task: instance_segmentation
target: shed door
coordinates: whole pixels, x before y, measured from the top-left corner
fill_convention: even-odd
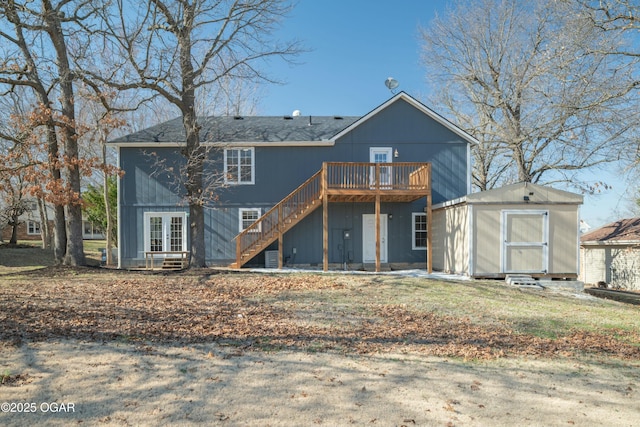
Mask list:
[[[502,258],[502,273],[546,273],[548,269],[548,211],[502,211],[502,235],[503,239]]]

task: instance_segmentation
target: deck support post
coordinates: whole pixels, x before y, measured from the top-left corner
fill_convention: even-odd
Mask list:
[[[376,252],[375,271],[380,273],[381,269],[380,253],[381,249],[380,242],[381,233],[380,226],[381,228],[380,219],[380,196],[378,193],[375,198],[375,230],[376,248]]]
[[[380,165],[376,163],[375,172],[375,184],[376,188],[375,203],[375,240],[376,244],[375,253],[376,251],[375,269],[376,273],[381,271],[380,253],[380,239],[381,235],[380,224]]]
[[[324,162],[322,167],[321,188],[322,199],[323,209],[323,271],[328,271],[328,206],[327,183],[327,164],[328,163]]]
[[[283,267],[283,218],[282,207],[278,205],[278,269],[282,269]]]
[[[431,179],[431,163],[429,163],[427,167],[427,182],[428,188],[426,200],[427,228],[427,270],[430,275],[433,270],[433,256],[432,233],[432,202]]]
[[[427,258],[426,260],[428,273],[431,274],[433,269],[433,256],[432,233],[432,198],[430,192],[427,196],[426,209],[425,207],[427,218]]]

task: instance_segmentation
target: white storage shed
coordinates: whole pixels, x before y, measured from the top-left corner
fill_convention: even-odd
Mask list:
[[[579,275],[579,206],[584,202],[581,195],[529,183],[518,183],[500,188],[471,194],[461,198],[433,206],[432,240],[433,244],[433,269],[446,272],[465,275],[476,278],[502,278],[509,274],[526,274],[534,277],[574,279]]]

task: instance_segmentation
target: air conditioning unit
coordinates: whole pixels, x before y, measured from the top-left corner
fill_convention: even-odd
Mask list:
[[[265,268],[278,268],[278,252],[277,250],[275,251],[265,251]]]

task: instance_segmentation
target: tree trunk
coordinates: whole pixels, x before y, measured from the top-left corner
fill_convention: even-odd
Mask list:
[[[38,198],[38,208],[40,220],[40,230],[42,242],[42,249],[50,249],[52,241],[51,236],[51,231],[49,225],[48,215],[46,210],[46,206],[44,201],[42,198]]]
[[[186,169],[187,179],[185,186],[189,203],[189,220],[191,243],[191,265],[195,267],[206,267],[204,213],[202,201],[204,157],[207,151],[200,147],[197,120],[195,114],[190,114],[185,114],[183,119],[187,137],[186,157],[187,165]]]
[[[66,121],[62,128],[62,134],[64,138],[64,151],[66,159],[66,163],[69,197],[69,202],[67,206],[68,221],[67,228],[68,237],[65,264],[77,266],[86,264],[83,245],[83,236],[81,198],[81,186],[80,171],[78,165],[78,137],[75,127],[75,114],[73,80],[64,33],[61,26],[60,18],[48,0],[43,0],[44,17],[47,23],[47,28],[56,54],[60,88],[61,111]]]
[[[181,31],[177,33],[179,46],[180,65],[182,80],[181,107],[186,139],[185,155],[186,159],[186,189],[189,206],[189,217],[191,244],[191,265],[195,267],[206,267],[204,214],[203,199],[203,174],[206,152],[200,144],[199,135],[199,127],[195,107],[195,79],[192,58],[192,45],[189,31]],[[193,19],[194,9],[185,10],[185,15],[189,17],[188,22]]]
[[[64,209],[64,206],[56,205],[54,208],[54,246],[53,244],[55,262],[58,264],[63,264],[66,253],[67,247],[66,217]]]
[[[74,266],[81,266],[86,265],[86,261],[84,253],[83,240],[82,213],[81,205],[76,204],[71,204],[67,206],[68,214],[68,221],[67,232],[69,237],[67,241],[67,251],[64,264]]]
[[[103,174],[103,193],[106,215],[106,228],[105,232],[106,236],[106,265],[113,265],[112,252],[112,245],[113,247],[112,237],[113,219],[111,213],[111,206],[109,196],[108,175],[105,171]],[[102,161],[103,165],[107,165],[106,135],[101,131],[102,145]]]
[[[12,233],[10,238],[9,243],[13,245],[17,244],[18,227],[19,223],[18,218],[17,216],[13,216],[12,215],[10,223],[8,224],[12,226]]]

